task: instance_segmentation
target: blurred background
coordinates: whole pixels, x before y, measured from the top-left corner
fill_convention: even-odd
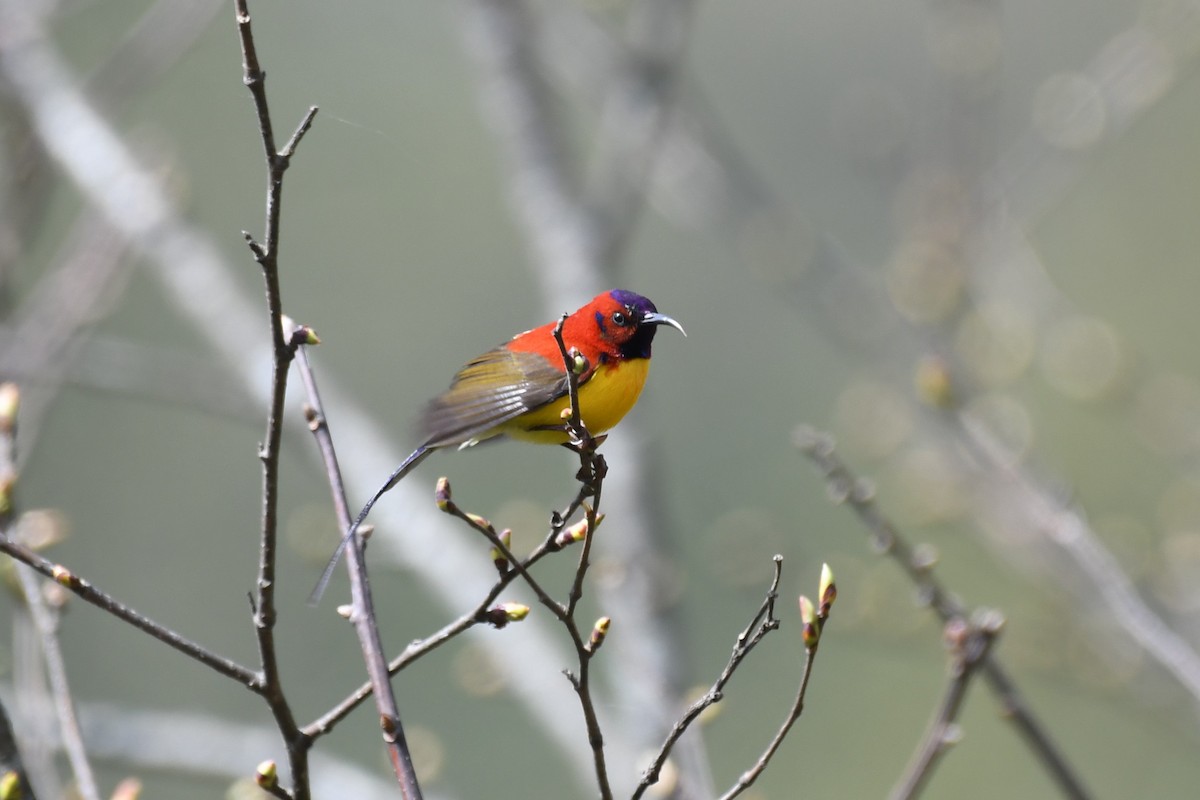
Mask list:
[[[278,2],[251,4],[277,137],[282,144],[310,104],[321,109],[286,175],[280,257],[285,311],[321,335],[313,357],[356,508],[411,448],[414,416],[467,358],[614,285],[644,293],[687,328],[688,338],[662,333],[643,401],[605,448],[611,468],[587,612],[615,618],[597,665],[614,783],[623,797],[684,700],[714,680],[768,588],[775,553],[784,556],[780,629],[751,656],[682,758],[682,797],[720,794],[757,758],[791,704],[803,659],[794,597],[814,593],[822,561],[832,564],[840,589],[799,724],[749,798],[880,797],[898,780],[944,690],[947,660],[938,624],[895,563],[872,552],[867,532],[791,442],[800,423],[831,431],[849,467],[875,483],[879,508],[909,540],[934,548],[937,574],[970,607],[997,607],[1008,620],[994,651],[1094,797],[1189,797],[1200,780],[1200,466],[1200,378],[1195,357],[1200,289],[1200,4],[1179,0],[1042,3],[977,0],[831,3]],[[255,574],[269,345],[260,276],[240,232],[262,236],[265,168],[230,5],[210,0],[3,2],[0,24],[0,377],[22,384],[20,530],[63,536],[46,554],[163,623],[248,665],[257,663],[247,599]],[[564,635],[540,609],[506,631],[475,630],[403,671],[394,684],[429,797],[594,797],[581,713],[560,670],[573,664]],[[151,797],[219,797],[279,749],[266,708],[239,688],[92,608],[70,601],[58,631],[103,790],[137,774]],[[394,653],[478,602],[491,569],[486,545],[433,511],[433,481],[447,474],[461,505],[515,531],[517,549],[530,549],[574,491],[574,458],[556,449],[503,444],[433,457],[378,506],[370,562],[385,641]],[[294,406],[284,446],[279,631],[284,680],[301,719],[313,719],[364,680],[357,641],[333,609],[348,593],[340,573],[318,609],[303,602],[338,534],[314,447]],[[971,687],[959,742],[932,776],[927,798],[1059,797],[984,685]],[[361,709],[317,746],[316,796],[393,796],[372,710]],[[52,738],[54,725],[37,704],[38,655],[19,602],[4,594],[3,694],[19,735]],[[565,593],[570,564],[544,572]]]

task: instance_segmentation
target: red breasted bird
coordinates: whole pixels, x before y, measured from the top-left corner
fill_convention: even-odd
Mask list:
[[[519,334],[509,341],[474,358],[458,371],[447,390],[429,403],[419,424],[423,443],[407,457],[366,504],[332,556],[309,600],[319,599],[345,546],[378,499],[434,450],[447,447],[464,448],[499,435],[551,445],[569,441],[562,414],[569,405],[567,373],[554,333],[557,321]],[[668,325],[684,332],[677,320],[658,312],[651,300],[630,291],[614,290],[601,294],[565,319],[561,333],[566,348],[575,348],[587,362],[578,377],[580,416],[591,435],[603,433],[617,424],[636,403],[647,376],[653,338],[659,325]]]

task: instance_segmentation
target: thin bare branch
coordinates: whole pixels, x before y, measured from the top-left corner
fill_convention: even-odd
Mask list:
[[[22,564],[16,570],[20,588],[25,600],[25,604],[38,635],[63,747],[74,778],[75,789],[86,800],[100,800],[100,794],[81,734],[66,668],[66,663],[57,635],[57,615],[48,605],[42,593],[40,580],[32,569]]]
[[[294,357],[295,346],[284,333],[278,257],[283,178],[296,144],[311,124],[316,108],[309,109],[289,144],[287,153],[277,153],[265,86],[265,76],[260,65],[254,40],[247,0],[235,0],[236,21],[243,62],[243,80],[253,99],[266,161],[266,212],[264,240],[260,245],[247,236],[247,241],[261,268],[266,292],[269,333],[273,353],[271,385],[265,440],[260,452],[262,467],[262,510],[257,581],[253,604],[255,629],[262,672],[262,695],[272,713],[287,748],[293,793],[298,800],[305,800],[310,796],[308,752],[312,741],[301,732],[283,688],[274,634],[277,615],[275,601],[278,536],[280,451],[289,367]]]
[[[388,667],[371,595],[361,534],[355,532],[345,555],[351,582],[352,609],[351,620],[357,633],[381,721],[384,743],[400,785],[401,793],[405,800],[419,800],[422,796],[392,686]],[[318,444],[326,471],[340,528],[346,530],[353,522],[345,494],[340,467],[314,375],[305,350],[302,346],[298,351],[297,361],[307,395],[309,426]],[[329,730],[329,723],[309,727],[305,730]]]
[[[582,421],[579,398],[579,376],[581,371],[576,364],[577,353],[567,350],[562,332],[567,315],[563,314],[552,332],[559,349],[567,379],[570,414],[564,425],[572,440],[567,445],[578,454],[580,465],[578,476],[582,489],[592,498],[592,505],[583,504],[587,525],[575,573],[561,618],[575,647],[578,664],[578,675],[567,674],[579,698],[584,717],[601,800],[613,797],[607,770],[603,735],[597,714],[590,681],[590,666],[594,651],[581,634],[577,622],[576,613],[583,591],[583,583],[589,567],[589,558],[598,525],[597,515],[607,468],[604,457],[595,450],[603,440],[592,437]]]
[[[890,800],[909,800],[918,796],[932,774],[936,764],[958,738],[957,720],[969,685],[978,667],[986,661],[989,652],[1003,624],[1003,618],[996,612],[982,612],[974,623],[959,618],[947,622],[944,631],[951,653],[949,677],[942,701],[908,768],[889,796]]]
[[[830,496],[849,505],[871,534],[875,548],[897,562],[917,587],[920,599],[932,609],[944,623],[967,614],[962,602],[945,588],[933,573],[932,564],[907,542],[876,506],[872,486],[854,476],[836,455],[831,437],[802,426],[794,435],[795,444],[814,464],[826,479]],[[1055,782],[1065,797],[1081,800],[1090,796],[1084,785],[1018,691],[997,657],[989,651],[980,667],[992,691],[999,699],[1007,717],[1014,723],[1026,744]]]
[[[529,556],[519,562],[511,557],[511,552],[504,548],[512,566],[500,577],[477,605],[431,635],[412,642],[388,664],[389,675],[394,675],[416,661],[467,630],[486,621],[485,612],[493,605],[505,588],[543,558],[563,548],[556,541],[570,517],[587,496],[585,487],[581,487],[579,492],[566,511],[555,515],[558,523],[551,526],[549,534]],[[327,732],[361,703],[371,696],[373,689],[371,682],[367,681],[330,710],[303,729],[313,737]],[[474,526],[475,522],[465,515],[449,512]]]
[[[805,661],[799,686],[795,699],[781,726],[763,752],[752,767],[741,775],[736,783],[727,791],[718,800],[731,800],[751,786],[766,769],[770,761],[803,711],[805,698],[817,650],[815,646],[806,649]]]
[[[775,615],[775,603],[778,597],[778,589],[782,574],[782,555],[777,555],[773,557],[774,571],[771,583],[763,602],[750,622],[736,639],[731,656],[718,678],[704,695],[692,703],[671,729],[652,761],[644,771],[641,779],[633,794],[633,800],[638,800],[653,785],[659,780],[661,772],[675,745],[696,719],[708,708],[722,701],[725,688],[742,662],[766,635],[779,628],[780,621]]]
[[[0,536],[0,551],[31,567],[44,576],[55,580],[85,601],[133,626],[221,674],[257,691],[259,680],[257,673],[182,636],[118,601],[60,564],[55,563],[4,536]]]

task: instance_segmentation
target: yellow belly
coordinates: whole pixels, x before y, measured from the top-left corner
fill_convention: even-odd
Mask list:
[[[621,361],[614,365],[600,367],[579,389],[580,415],[589,432],[595,436],[614,427],[636,403],[644,385],[649,367],[649,359],[639,358]],[[569,405],[569,398],[563,397],[558,401],[520,416],[499,427],[496,432],[519,439],[550,444],[563,443],[569,439],[562,430],[552,430],[563,425],[562,413]]]

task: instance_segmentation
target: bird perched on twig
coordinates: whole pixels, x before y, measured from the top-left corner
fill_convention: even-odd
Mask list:
[[[435,450],[447,447],[464,448],[498,436],[549,444],[565,444],[571,439],[563,420],[570,404],[567,368],[555,337],[556,321],[522,333],[469,361],[455,375],[449,388],[427,405],[420,426],[423,440],[375,493],[346,532],[309,598],[311,603],[318,601],[342,552],[377,500]],[[675,319],[659,312],[652,301],[631,291],[613,290],[601,294],[563,320],[561,334],[564,345],[575,356],[580,418],[590,434],[601,434],[616,425],[636,403],[646,380],[654,337],[659,325],[668,325],[687,335]]]

